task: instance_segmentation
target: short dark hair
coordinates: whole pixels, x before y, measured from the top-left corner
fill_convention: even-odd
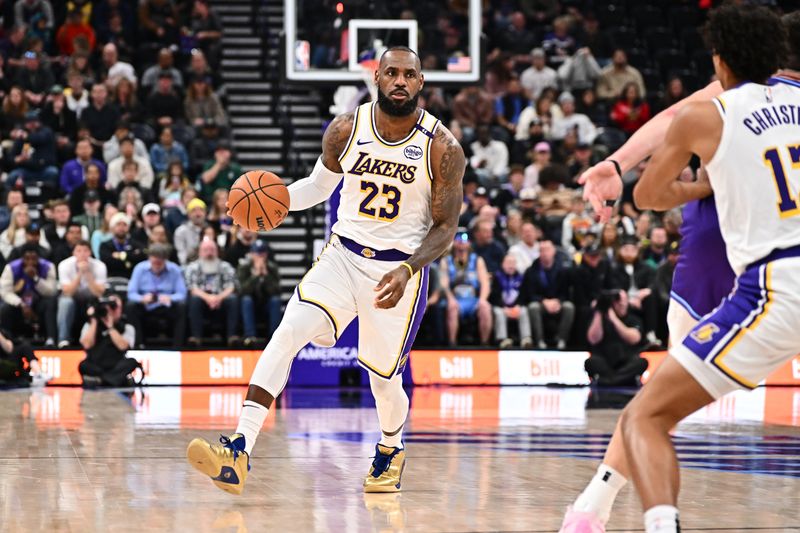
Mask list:
[[[786,30],[778,16],[767,8],[759,6],[737,6],[730,4],[714,9],[710,14],[704,29],[705,42],[713,54],[717,54],[727,65],[738,80],[764,83],[784,62],[786,55]]]
[[[795,11],[782,16],[782,22],[787,33],[788,53],[785,67],[795,70],[800,70],[800,11]]]
[[[67,200],[62,198],[60,198],[51,201],[50,206],[53,210],[54,209],[59,206],[63,205],[69,207],[69,204]]]
[[[30,242],[28,242],[20,246],[19,251],[20,249],[20,257],[24,257],[28,253],[34,253],[39,257],[39,248],[37,244]]]
[[[410,53],[416,58],[416,63],[421,70],[421,62],[417,52],[407,46],[397,45],[388,48],[382,53],[379,59],[379,63],[381,63],[386,55],[390,52],[396,51]]]
[[[87,241],[83,239],[81,239],[76,243],[74,247],[76,248],[79,246],[83,246],[89,248],[91,251],[91,244]]]

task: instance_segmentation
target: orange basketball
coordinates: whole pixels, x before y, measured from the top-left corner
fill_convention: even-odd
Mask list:
[[[288,189],[279,177],[268,171],[251,170],[240,176],[233,185],[230,191],[227,203],[228,213],[236,224],[253,231],[269,231],[282,223],[288,212],[290,202]]]

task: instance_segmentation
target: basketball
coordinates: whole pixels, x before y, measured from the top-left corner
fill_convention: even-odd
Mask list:
[[[290,200],[288,189],[277,175],[267,171],[251,170],[240,176],[234,183],[230,191],[227,203],[228,212],[236,224],[252,231],[269,231],[282,223],[288,213]]]

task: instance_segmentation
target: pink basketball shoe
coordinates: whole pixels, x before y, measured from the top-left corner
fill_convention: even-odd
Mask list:
[[[576,511],[570,506],[567,510],[559,533],[605,533],[605,526],[595,514],[590,512],[582,512]]]

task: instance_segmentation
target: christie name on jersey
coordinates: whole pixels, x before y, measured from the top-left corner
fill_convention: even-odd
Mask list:
[[[750,117],[745,118],[743,122],[745,126],[757,135],[770,128],[785,124],[796,125],[800,124],[800,107],[788,104],[783,105],[764,107],[759,111],[753,111]]]
[[[353,175],[360,176],[366,173],[371,174],[384,176],[390,178],[399,178],[403,183],[407,184],[414,183],[417,166],[379,159],[370,157],[369,153],[365,152],[359,152],[358,158],[348,172]]]

